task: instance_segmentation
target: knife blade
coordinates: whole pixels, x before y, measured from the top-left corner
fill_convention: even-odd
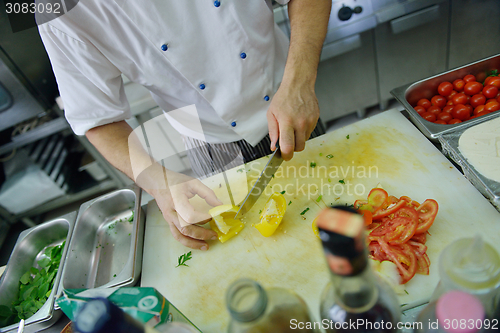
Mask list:
[[[258,179],[245,199],[242,203],[235,217],[236,218],[241,218],[242,215],[249,211],[264,191],[268,184],[271,180],[283,161],[281,154],[279,146],[273,153],[270,157],[268,162],[262,171]]]

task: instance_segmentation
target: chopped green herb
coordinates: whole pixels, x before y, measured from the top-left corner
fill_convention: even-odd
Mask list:
[[[178,265],[176,267],[183,266],[190,267],[185,263],[189,260],[193,258],[191,256],[192,252],[190,250],[188,253],[181,255],[178,259]]]
[[[18,293],[18,297],[11,304],[11,306],[4,305],[0,305],[0,326],[2,327],[11,325],[23,319],[29,318],[41,308],[47,300],[51,293],[55,277],[62,257],[62,252],[66,242],[64,242],[60,245],[47,248],[44,253],[45,257],[37,262],[38,268],[32,267],[21,276]]]
[[[354,205],[353,204],[349,205],[348,206],[346,202],[345,206],[350,208],[354,208]]]
[[[338,183],[344,184],[345,184],[345,183],[344,179],[342,179],[338,181],[340,182]]]
[[[331,182],[331,180],[332,179],[328,178],[328,182]]]
[[[245,170],[243,168],[239,169],[236,171],[241,173]]]
[[[291,200],[288,204],[288,207],[292,202]]]
[[[259,213],[260,215],[262,212],[262,210],[260,210]]]
[[[134,218],[134,212],[132,212],[132,214],[128,219],[129,222],[133,222]]]
[[[284,190],[279,193],[284,194],[287,192]]]
[[[114,274],[113,277],[116,277],[116,274]]]
[[[316,202],[320,202],[322,198],[322,195],[320,195],[316,200]]]
[[[273,173],[272,178],[274,178],[274,174]]]
[[[323,156],[323,154],[321,153],[319,153],[319,156]]]
[[[310,208],[308,207],[300,213],[300,215],[304,215],[307,211],[309,211]]]
[[[408,291],[405,289],[404,292],[409,295]]]
[[[407,303],[403,303],[405,304],[401,304],[401,307],[403,307],[407,305]]]
[[[317,164],[315,162],[311,162],[310,165],[311,168],[315,168]]]
[[[348,136],[347,134],[346,139],[349,139],[349,135]]]
[[[356,133],[356,135],[359,135],[359,133]]]
[[[326,155],[327,158],[330,159],[334,157],[332,154],[330,154]]]

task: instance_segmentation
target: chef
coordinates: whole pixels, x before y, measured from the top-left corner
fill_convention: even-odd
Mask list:
[[[68,13],[39,26],[39,31],[52,64],[65,110],[65,116],[76,135],[85,135],[106,159],[154,197],[176,240],[193,249],[209,250],[206,240],[216,239],[216,233],[195,224],[210,218],[207,214],[196,211],[187,200],[197,194],[213,206],[221,204],[213,192],[199,181],[174,172],[156,162],[138,175],[133,172],[132,165],[150,161],[144,150],[130,138],[133,130],[124,120],[132,116],[124,91],[121,73],[148,89],[172,125],[183,137],[193,169],[200,176],[217,170],[218,159],[236,152],[246,162],[268,154],[275,149],[278,138],[284,160],[292,159],[294,151],[303,151],[307,138],[325,133],[318,123],[319,109],[314,90],[317,68],[331,8],[331,0],[278,0],[282,4],[287,3],[291,29],[290,42],[274,22],[271,0],[81,0]],[[177,112],[188,106],[190,112]],[[161,185],[166,177],[169,186]],[[194,130],[197,123],[202,130]]]

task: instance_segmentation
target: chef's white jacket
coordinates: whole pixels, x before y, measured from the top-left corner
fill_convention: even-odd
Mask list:
[[[83,135],[91,128],[132,117],[124,91],[121,74],[149,89],[158,105],[165,111],[170,122],[181,134],[214,143],[229,142],[245,139],[252,145],[257,144],[268,132],[266,114],[269,104],[282,79],[288,46],[288,39],[274,22],[270,0],[80,0],[74,8],[60,17],[39,26],[39,31],[51,61],[65,109],[66,117],[76,135]],[[196,106],[203,133],[192,129],[190,124],[197,121],[177,111],[168,116],[168,112],[192,104]],[[279,0],[283,4],[289,0]]]

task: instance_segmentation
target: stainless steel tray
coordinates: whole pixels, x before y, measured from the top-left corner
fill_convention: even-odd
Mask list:
[[[426,98],[430,100],[437,93],[437,88],[440,83],[444,81],[451,82],[468,74],[472,74],[476,75],[482,72],[486,73],[494,69],[500,69],[500,55],[496,55],[475,62],[470,64],[453,69],[422,80],[393,89],[391,93],[407,110],[412,121],[426,137],[434,141],[438,141],[438,136],[458,130],[462,128],[482,122],[482,121],[494,118],[499,111],[477,118],[466,121],[458,124],[448,125],[435,124],[424,119],[416,112],[412,106],[416,104],[420,98]]]
[[[134,186],[109,193],[81,205],[68,251],[67,263],[63,269],[62,288],[67,289],[90,288],[101,288],[131,286],[135,285],[140,275],[141,270],[144,235],[144,216],[140,206],[141,192],[140,187]]]
[[[467,129],[474,126],[466,126],[452,133],[444,134],[438,138],[444,154],[448,156],[457,163],[461,167],[465,177],[487,198],[488,198],[498,211],[500,212],[500,183],[494,181],[485,177],[474,168],[461,153],[459,149],[459,141],[461,136],[465,131]],[[500,113],[496,113],[496,118],[500,117]],[[481,117],[483,123],[488,120]]]
[[[47,300],[40,310],[26,320],[25,333],[35,332],[51,326],[58,320],[62,313],[61,311],[54,311],[54,301],[59,296],[61,276],[64,269],[66,258],[73,229],[76,218],[76,211],[59,218],[46,222],[24,231],[19,236],[7,265],[6,269],[0,280],[0,304],[5,305],[10,305],[17,297],[20,279],[23,274],[36,264],[36,263],[44,254],[46,248],[52,246],[59,245],[66,241],[66,244],[63,250],[59,269],[55,278],[53,288],[51,293]],[[18,330],[18,324],[14,324],[6,327],[0,328],[0,332],[13,332]]]

